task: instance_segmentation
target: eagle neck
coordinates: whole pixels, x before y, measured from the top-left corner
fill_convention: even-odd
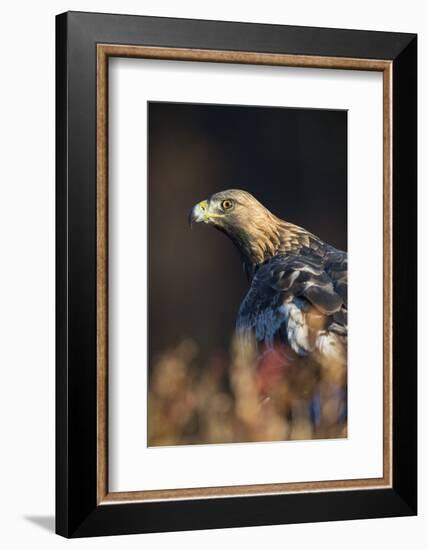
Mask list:
[[[310,248],[315,243],[322,243],[318,238],[300,227],[288,222],[283,221],[267,211],[267,216],[262,220],[255,219],[250,221],[247,231],[239,231],[230,236],[240,252],[244,265],[244,269],[250,281],[259,267],[278,255],[296,254],[303,248]]]

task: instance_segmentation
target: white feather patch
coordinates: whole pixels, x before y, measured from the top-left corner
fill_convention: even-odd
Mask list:
[[[285,317],[287,336],[288,341],[293,350],[300,355],[305,355],[311,351],[311,347],[309,343],[309,329],[306,320],[306,316],[298,306],[292,302],[289,302],[282,305],[279,310]]]

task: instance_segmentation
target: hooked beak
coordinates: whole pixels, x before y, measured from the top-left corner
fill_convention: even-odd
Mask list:
[[[205,199],[194,206],[190,212],[188,219],[191,228],[193,223],[198,223],[203,222],[208,223],[209,219],[208,212],[208,203]]]

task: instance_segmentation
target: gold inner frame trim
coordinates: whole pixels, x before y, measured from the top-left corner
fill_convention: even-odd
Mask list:
[[[216,498],[286,493],[384,488],[392,486],[392,71],[393,65],[391,61],[348,58],[195,49],[97,44],[97,300],[97,505],[106,505],[111,503],[208,498]],[[383,294],[383,476],[379,478],[245,485],[235,486],[117,492],[109,492],[108,483],[108,61],[109,57],[124,57],[202,62],[210,62],[316,68],[376,71],[383,73]]]

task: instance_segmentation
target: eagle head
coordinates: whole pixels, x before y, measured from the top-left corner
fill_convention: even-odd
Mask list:
[[[212,226],[228,235],[237,247],[245,263],[253,266],[264,262],[268,257],[272,257],[276,252],[280,243],[279,225],[281,221],[248,192],[237,189],[230,189],[213,194],[209,198],[198,203],[192,208],[189,217],[189,223],[204,223]]]
[[[230,189],[213,194],[211,197],[196,204],[192,209],[189,215],[189,224],[205,222],[225,232],[232,237],[239,232],[251,232],[251,224],[248,216],[258,215],[257,216],[265,219],[270,212],[249,193],[245,191],[236,189]]]
[[[263,206],[256,198],[246,191],[237,189],[230,189],[213,194],[209,198],[198,203],[191,209],[189,216],[189,223],[204,223],[212,226],[228,235],[237,247],[247,267],[254,267],[279,254],[295,251],[303,246],[308,246],[311,240],[317,238],[305,230],[295,225],[280,219]]]

